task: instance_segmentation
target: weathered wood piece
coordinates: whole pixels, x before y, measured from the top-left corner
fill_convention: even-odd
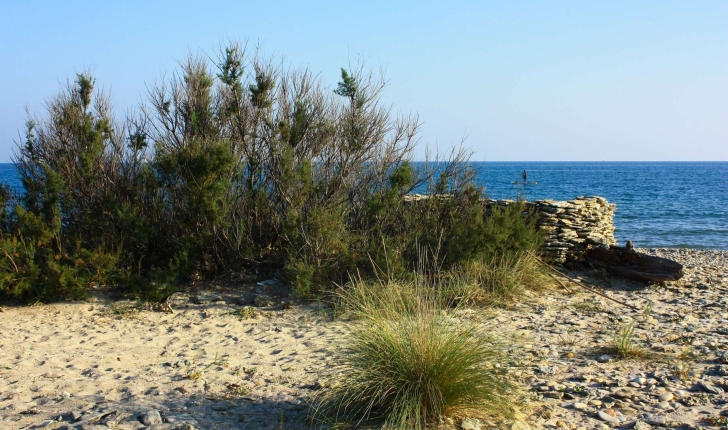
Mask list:
[[[635,251],[629,246],[624,247],[611,246],[592,248],[586,253],[586,261],[594,265],[601,265],[610,273],[629,279],[645,282],[656,283],[679,280],[683,274],[683,266],[675,261],[664,258],[647,255]]]

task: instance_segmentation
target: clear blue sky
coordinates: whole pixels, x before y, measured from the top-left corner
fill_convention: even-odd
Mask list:
[[[175,70],[176,62],[192,51],[212,52],[230,38],[261,44],[263,55],[284,58],[291,66],[307,66],[316,71],[333,90],[341,66],[361,55],[374,70],[385,66],[389,83],[384,98],[402,112],[418,112],[423,123],[419,155],[426,144],[447,148],[467,136],[466,145],[475,150],[475,160],[728,160],[728,1],[435,1],[330,1],[245,2],[241,1],[65,1],[1,0],[0,13],[0,162],[8,161],[25,119],[24,106],[35,112],[76,72],[90,67],[100,84],[110,90],[119,113],[137,105],[145,94],[145,85]]]

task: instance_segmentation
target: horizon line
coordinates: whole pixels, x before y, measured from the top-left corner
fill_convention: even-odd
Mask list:
[[[727,163],[728,159],[724,160],[475,160],[471,159],[466,161],[470,163]],[[404,160],[402,161],[419,162],[435,162],[439,160],[436,160],[413,159],[415,160]],[[14,164],[14,161],[0,161],[0,164]],[[451,160],[441,160],[438,162],[446,162]]]

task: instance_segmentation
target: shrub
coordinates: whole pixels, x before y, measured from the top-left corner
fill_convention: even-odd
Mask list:
[[[357,421],[382,420],[386,428],[409,429],[423,429],[443,416],[497,418],[513,417],[515,410],[512,402],[517,392],[516,385],[510,382],[502,364],[504,357],[501,345],[473,322],[457,319],[452,312],[447,312],[434,290],[421,284],[369,284],[359,281],[342,293],[343,301],[359,319],[359,325],[353,329],[339,359],[338,367],[333,368],[329,390],[314,404],[313,417],[320,422],[347,420]]]
[[[518,205],[487,215],[465,152],[455,150],[447,161],[435,160],[416,167],[408,161],[417,139],[419,124],[415,116],[396,117],[379,100],[385,81],[364,72],[361,67],[341,70],[341,80],[333,91],[324,89],[309,70],[282,70],[257,57],[247,58],[244,47],[233,44],[220,53],[217,64],[209,64],[207,57],[189,57],[173,77],[151,88],[148,102],[139,113],[118,121],[107,93],[95,91],[95,79],[84,72],[47,103],[47,115],[29,118],[25,141],[17,145],[15,160],[26,191],[18,206],[4,204],[0,219],[4,260],[0,262],[2,295],[33,296],[40,287],[44,298],[80,296],[91,283],[114,283],[144,297],[163,297],[186,280],[215,277],[231,268],[279,274],[303,296],[315,296],[330,286],[348,282],[348,274],[357,271],[366,277],[407,278],[417,269],[419,248],[436,249],[443,271],[494,253],[529,249],[534,242],[533,223]],[[406,196],[416,189],[425,189],[432,198],[412,203]],[[33,279],[54,279],[55,287],[40,284]]]
[[[447,275],[451,278],[448,283],[455,286],[461,290],[460,297],[466,297],[470,301],[482,304],[499,306],[514,302],[521,298],[526,290],[537,291],[553,287],[555,282],[534,259],[531,253],[524,251],[518,252],[498,252],[465,262]]]

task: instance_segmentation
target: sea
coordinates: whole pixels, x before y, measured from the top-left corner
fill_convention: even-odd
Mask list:
[[[568,200],[581,196],[600,196],[617,205],[614,222],[616,239],[621,245],[630,239],[638,248],[688,248],[728,250],[728,162],[474,162],[470,164],[476,172],[478,183],[484,186],[487,197],[498,199],[510,198]],[[0,163],[0,182],[7,183],[15,190],[22,189],[14,164]],[[527,185],[523,185],[523,171],[527,175]]]

